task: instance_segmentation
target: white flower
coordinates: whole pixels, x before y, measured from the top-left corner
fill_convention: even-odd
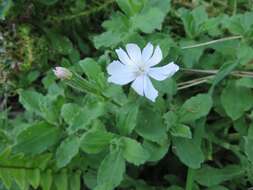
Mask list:
[[[159,63],[162,59],[162,52],[159,46],[154,49],[153,45],[149,42],[142,51],[136,44],[126,44],[126,52],[121,48],[116,50],[119,60],[114,61],[108,65],[107,70],[110,76],[107,81],[119,85],[124,85],[132,82],[131,86],[139,95],[144,96],[154,102],[158,95],[158,91],[153,86],[149,77],[159,81],[165,80],[166,78],[170,77],[179,70],[179,66],[172,62],[164,66],[160,67],[152,67]]]
[[[70,79],[72,77],[72,73],[67,69],[63,67],[55,67],[55,69],[53,69],[53,71],[57,78],[62,79]]]

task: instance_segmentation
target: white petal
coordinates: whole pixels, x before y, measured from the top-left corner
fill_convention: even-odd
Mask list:
[[[131,60],[135,63],[137,63],[141,61],[141,57],[142,57],[141,53],[141,49],[135,44],[130,44],[132,43],[128,44],[127,43],[126,48],[127,52]]]
[[[150,59],[153,53],[153,49],[154,49],[152,44],[150,43],[148,43],[144,48],[142,51],[142,61],[145,62]]]
[[[120,61],[114,61],[107,66],[107,70],[108,74],[112,75],[115,74],[120,73],[124,73],[124,70],[127,69],[127,66],[122,64]]]
[[[144,93],[145,97],[146,97],[152,101],[155,102],[155,98],[156,99],[158,95],[158,91],[156,90],[151,82],[152,81],[148,78],[150,77],[144,76]]]
[[[145,95],[144,94],[144,76],[142,75],[138,77],[137,77],[133,83],[132,83],[131,87],[141,96]]]
[[[126,72],[125,74],[121,75],[122,74],[117,74],[113,75],[108,78],[108,82],[109,82],[120,85],[124,85],[129,83],[133,81],[136,77],[136,75],[134,73],[130,72]]]
[[[130,59],[126,52],[121,48],[115,50],[117,54],[119,59],[123,64],[128,65],[132,64],[133,63]]]
[[[158,64],[162,59],[162,52],[159,46],[157,46],[155,50],[153,55],[152,56],[147,62],[146,65],[147,63],[150,67]]]
[[[159,81],[165,80],[167,78],[172,76],[179,70],[179,66],[175,64],[173,63],[175,62],[172,62],[166,65],[161,67],[151,68],[150,68],[148,73],[149,75],[150,76],[155,79]]]

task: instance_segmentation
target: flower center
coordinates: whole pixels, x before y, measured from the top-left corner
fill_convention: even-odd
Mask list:
[[[138,76],[146,74],[148,69],[146,65],[142,63],[140,65],[139,63],[137,68],[136,75]]]

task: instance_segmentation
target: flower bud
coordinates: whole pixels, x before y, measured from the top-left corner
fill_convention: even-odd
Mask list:
[[[53,71],[56,77],[60,79],[71,79],[72,75],[71,71],[70,71],[67,69],[63,67],[55,67],[55,69],[53,69]]]

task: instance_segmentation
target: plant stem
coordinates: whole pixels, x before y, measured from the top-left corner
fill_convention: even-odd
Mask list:
[[[238,39],[240,39],[244,37],[240,35],[238,36],[234,36],[222,38],[221,39],[213,40],[211,41],[198,44],[197,44],[186,46],[181,47],[181,49],[188,49],[195,48],[199,47],[206,46],[217,43],[227,41]]]
[[[194,181],[195,171],[194,169],[190,168],[188,168],[187,177],[186,186],[185,190],[192,190]]]

